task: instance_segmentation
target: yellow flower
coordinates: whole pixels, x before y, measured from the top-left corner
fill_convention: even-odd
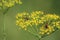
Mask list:
[[[44,15],[41,19],[46,20],[52,19],[56,19],[59,18],[55,15],[49,14]]]
[[[18,19],[16,22],[16,25],[20,24],[19,23]]]
[[[18,13],[16,16],[16,24],[21,27],[21,28],[25,30],[29,30],[30,31],[28,28],[30,27],[31,29],[36,31],[37,32],[39,32],[36,34],[41,35],[46,35],[44,34],[48,35],[52,33],[57,29],[55,28],[59,28],[60,30],[60,19],[58,22],[58,20],[60,17],[58,15],[52,14],[45,14],[44,16],[44,12],[38,11],[33,11],[35,12],[27,13],[28,12]],[[33,28],[32,29],[32,27],[33,27]],[[35,29],[36,29],[37,30],[35,30]]]
[[[57,21],[52,23],[53,25],[54,26],[59,29],[60,29],[60,21]]]
[[[41,29],[40,30],[39,34],[49,34],[53,32],[54,30],[54,28],[52,26],[48,25],[48,27],[43,26],[39,28]]]
[[[38,33],[44,35],[46,33],[42,32],[40,32]]]
[[[15,0],[16,3],[21,4],[22,4],[21,0]]]
[[[41,11],[36,11],[36,14],[40,15],[38,14],[45,14]]]
[[[18,13],[16,16],[17,21],[16,24],[19,24],[17,25],[24,29],[26,30],[27,28],[27,26],[31,25],[29,14],[29,13],[24,12],[22,13]]]
[[[38,20],[39,24],[43,24],[44,23],[43,20],[39,20],[39,22]]]
[[[15,5],[16,4],[22,4],[21,0],[1,0],[0,5],[1,6],[7,7],[11,7]],[[3,5],[2,6],[2,4],[3,4]]]
[[[60,21],[56,22],[56,26],[59,30],[60,28]]]
[[[41,11],[36,11],[31,13],[31,18],[33,19],[37,19],[41,18],[41,15],[45,14]]]

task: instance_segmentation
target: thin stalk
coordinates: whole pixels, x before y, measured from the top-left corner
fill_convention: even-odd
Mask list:
[[[33,32],[32,32],[29,30],[27,30],[29,33],[38,38],[38,40],[41,40],[41,37],[37,34]]]
[[[6,36],[5,29],[5,15],[9,9],[8,7],[3,13],[3,34],[4,38],[2,39],[6,40]]]
[[[38,34],[38,29],[36,25],[35,27]]]
[[[33,27],[32,25],[31,29],[32,27],[32,32],[33,30],[35,34],[36,32],[36,31]]]
[[[3,13],[3,15],[5,15],[9,9],[8,7]]]

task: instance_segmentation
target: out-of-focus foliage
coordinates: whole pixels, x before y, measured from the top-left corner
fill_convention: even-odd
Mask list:
[[[58,15],[55,14],[47,14],[41,11],[35,11],[31,13],[23,12],[23,13],[19,13],[16,15],[16,18],[17,20],[16,20],[16,25],[19,26],[23,29],[33,34],[33,35],[38,36],[40,38],[43,37],[52,33],[55,32],[56,30],[60,29],[60,17]],[[35,32],[32,29],[33,28],[35,30]],[[31,30],[28,29],[31,28]],[[31,32],[31,30],[34,32]],[[36,33],[35,33],[36,32]]]

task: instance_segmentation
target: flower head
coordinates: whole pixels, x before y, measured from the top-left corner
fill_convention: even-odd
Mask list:
[[[41,19],[43,22],[42,26],[41,24],[39,25],[41,25],[39,34],[46,35],[53,33],[56,29],[57,31],[57,28],[60,28],[60,23],[59,25],[60,21],[60,19],[59,21],[60,17],[58,15],[52,14],[45,14],[45,15],[41,17]]]
[[[22,13],[18,13],[16,17],[16,20],[17,18],[16,24],[22,28],[26,28],[27,26],[31,25],[30,22],[31,24],[30,20],[29,13],[24,12]]]
[[[60,17],[58,15],[54,14],[44,14],[44,12],[40,11],[36,11],[29,13],[25,12],[21,13],[18,13],[16,17],[17,21],[16,19],[16,25],[20,26],[21,28],[25,30],[29,30],[29,32],[32,30],[33,33],[36,34],[40,35],[41,36],[48,35],[54,32],[58,29],[60,29]],[[31,28],[31,29],[30,31],[29,28]],[[32,29],[33,26],[33,31]],[[35,33],[34,31],[35,29]]]
[[[4,7],[2,6],[7,7],[11,7],[15,5],[16,4],[21,4],[23,3],[19,0],[1,0],[0,3],[0,7]]]
[[[16,24],[17,25],[23,28],[27,28],[28,26],[37,25],[39,24],[39,20],[40,18],[43,14],[44,13],[40,11],[36,11],[31,13],[30,14],[26,12],[20,13],[17,14],[16,19],[17,19]]]
[[[53,27],[49,25],[45,25],[45,26],[40,27],[40,32],[38,33],[44,35],[45,34],[49,34],[53,32],[54,31],[55,31],[54,27]]]

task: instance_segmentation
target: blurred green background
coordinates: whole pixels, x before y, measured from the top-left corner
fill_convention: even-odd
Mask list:
[[[55,13],[59,15],[60,17],[60,0],[20,0],[24,3],[21,5],[15,5],[15,6],[10,8],[4,16],[2,10],[0,13],[0,40],[38,40],[38,38],[23,30],[21,30],[17,27],[19,26],[16,26],[16,18],[15,17],[17,13],[27,11],[25,12],[30,12],[34,11],[39,10],[49,13]],[[59,30],[54,33],[48,36],[41,39],[42,40],[60,40],[60,31]]]

